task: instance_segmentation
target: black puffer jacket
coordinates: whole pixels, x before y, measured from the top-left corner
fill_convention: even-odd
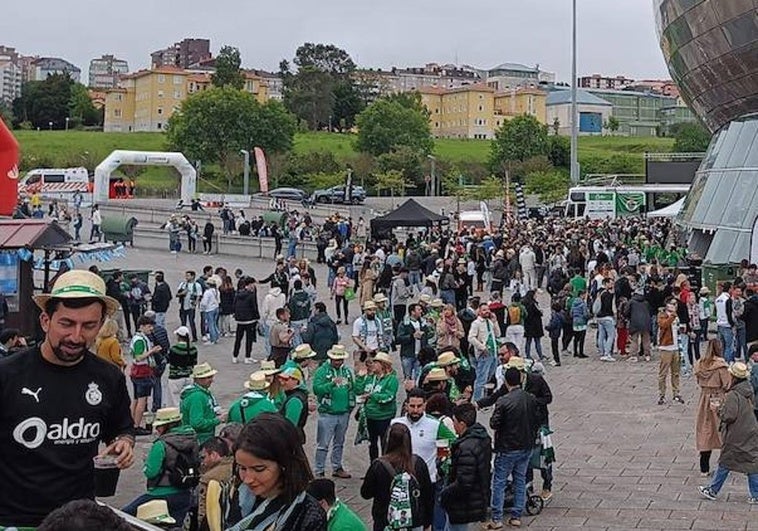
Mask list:
[[[234,320],[241,323],[249,323],[260,319],[256,291],[250,291],[246,289],[237,290],[234,301]]]
[[[441,496],[441,503],[446,510],[451,523],[457,524],[461,523],[478,522],[484,520],[489,506],[491,493],[490,489],[492,442],[487,430],[480,423],[475,423],[458,439],[454,442],[451,448],[451,467],[448,485],[443,490]]]

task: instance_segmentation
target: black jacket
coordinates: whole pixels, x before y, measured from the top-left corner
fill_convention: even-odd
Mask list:
[[[480,423],[475,423],[458,439],[451,446],[451,466],[448,485],[443,490],[441,496],[441,504],[446,510],[451,523],[461,523],[478,522],[484,520],[489,506],[491,493],[490,489],[492,442],[487,430]]]
[[[629,332],[633,334],[634,333],[646,331],[650,332],[651,316],[650,305],[643,295],[638,293],[633,295],[628,307],[629,328]]]
[[[159,282],[161,283],[156,283],[152,297],[151,304],[151,309],[157,313],[164,313],[168,310],[170,302],[172,299],[172,294],[170,286],[165,282]]]
[[[542,312],[534,301],[533,301],[525,305],[526,312],[526,316],[524,320],[524,329],[525,337],[530,338],[540,338],[544,336],[544,330],[542,320],[543,313]]]
[[[495,432],[494,448],[497,453],[520,450],[528,450],[534,447],[539,425],[537,402],[533,395],[521,389],[515,389],[498,399],[492,416],[490,420],[490,426]]]
[[[758,340],[758,295],[753,295],[745,301],[744,308],[743,319],[745,323],[746,335],[746,341],[749,343]]]
[[[247,323],[259,320],[260,318],[256,293],[255,291],[250,291],[246,289],[237,291],[234,301],[234,317],[237,322]]]
[[[361,497],[365,499],[373,499],[372,510],[373,527],[374,531],[384,531],[388,523],[387,516],[390,499],[390,488],[393,478],[385,465],[380,461],[386,458],[382,457],[373,461],[367,471],[360,489]],[[412,523],[414,527],[427,526],[431,525],[434,505],[434,488],[431,482],[427,466],[423,459],[413,454],[414,475],[419,485],[421,493],[420,505],[422,514]]]
[[[316,360],[325,360],[327,351],[333,347],[339,340],[338,331],[336,325],[326,312],[321,313],[315,313],[309,322],[306,331],[302,336],[304,341],[309,344],[313,350],[317,353]]]
[[[525,376],[524,390],[534,396],[537,406],[537,419],[540,426],[549,426],[549,413],[548,406],[552,401],[552,392],[547,382],[541,374],[530,373]],[[508,388],[503,384],[499,389],[495,390],[491,396],[482,398],[476,404],[481,408],[491,407],[494,404],[502,397],[508,394]]]

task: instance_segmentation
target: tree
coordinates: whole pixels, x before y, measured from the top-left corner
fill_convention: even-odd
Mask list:
[[[482,180],[480,184],[471,188],[468,194],[471,198],[480,201],[484,201],[494,199],[501,200],[504,196],[505,191],[503,181],[493,175]]]
[[[71,93],[68,106],[68,115],[70,119],[69,127],[75,128],[81,125],[88,126],[102,125],[102,115],[100,110],[95,107],[89,95],[88,89],[83,85],[79,83],[73,83],[71,87]]]
[[[244,88],[244,76],[241,70],[241,58],[239,50],[235,47],[229,46],[223,46],[215,60],[216,70],[211,77],[211,81],[214,86],[219,87],[229,86],[238,89]]]
[[[675,139],[673,150],[676,152],[702,152],[706,151],[710,143],[711,135],[701,124],[692,122],[694,123],[688,123],[676,124],[676,126],[672,127]]]
[[[491,145],[491,150],[489,162],[491,171],[497,175],[503,176],[506,169],[515,162],[521,162],[534,157],[548,154],[549,150],[547,127],[541,124],[535,117],[528,115],[523,115],[504,122],[502,126],[495,132],[495,139]]]
[[[550,162],[555,168],[570,168],[570,141],[568,137],[558,136],[550,136],[548,140],[548,151],[547,155]]]
[[[406,187],[408,186],[402,172],[395,170],[390,170],[376,175],[376,186],[378,195],[381,195],[381,191],[385,190],[389,191],[392,197],[404,195]]]
[[[325,44],[303,43],[296,51],[293,62],[300,69],[305,68],[309,68],[330,74],[335,77],[348,77],[355,69],[355,64],[347,52],[331,44]]]
[[[429,124],[428,115],[414,108],[409,108],[398,102],[383,98],[368,106],[356,119],[359,130],[356,146],[357,150],[378,156],[387,153],[401,146],[405,146],[424,155],[430,154],[434,146]]]
[[[230,186],[241,165],[240,150],[258,146],[271,153],[283,152],[291,149],[296,128],[296,120],[279,102],[271,101],[264,104],[258,103],[252,94],[229,87],[220,88],[216,87],[190,95],[182,104],[180,110],[174,113],[168,123],[167,135],[170,146],[183,152],[192,160],[201,160],[205,163],[219,162]]]
[[[387,173],[394,170],[400,172],[409,186],[420,188],[424,185],[424,159],[422,153],[407,146],[399,146],[389,153],[383,154],[377,158],[377,164],[381,172]]]
[[[556,116],[553,121],[552,126],[553,132],[555,136],[559,135],[560,129],[560,121],[558,117]]]
[[[341,132],[351,129],[355,123],[356,116],[365,109],[365,105],[354,85],[350,80],[345,80],[337,83],[333,90],[334,99],[333,108],[333,124],[336,124]]]
[[[69,116],[69,106],[71,99],[72,87],[74,83],[67,74],[52,74],[42,81],[33,81],[25,83],[22,87],[22,95],[13,101],[13,112],[18,122],[30,121],[35,128],[46,129],[52,124],[52,128],[61,129],[65,127],[65,118]]]
[[[552,171],[541,171],[530,173],[525,180],[525,192],[529,194],[538,194],[542,202],[550,204],[565,198],[568,192],[570,179],[569,174],[565,171]]]
[[[612,134],[618,131],[620,124],[619,119],[614,116],[610,116],[607,120],[603,125],[603,127],[611,132]]]

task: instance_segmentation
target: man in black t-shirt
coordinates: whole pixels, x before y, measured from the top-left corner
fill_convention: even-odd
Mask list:
[[[33,298],[42,311],[40,324],[45,334],[44,342],[39,346],[0,361],[0,506],[0,526],[38,526],[51,511],[74,499],[94,498],[94,459],[101,441],[108,445],[99,455],[111,454],[119,468],[127,468],[133,464],[134,433],[124,375],[117,368],[98,358],[89,351],[106,316],[114,314],[120,303],[105,295],[105,286],[101,278],[89,271],[73,270],[60,275],[51,292]]]

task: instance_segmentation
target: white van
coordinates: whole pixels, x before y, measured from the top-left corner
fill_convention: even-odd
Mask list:
[[[20,196],[29,195],[39,193],[43,198],[54,199],[70,200],[75,192],[80,191],[83,195],[83,204],[91,203],[91,185],[86,167],[54,169],[34,169],[28,172],[19,183],[18,192]]]

